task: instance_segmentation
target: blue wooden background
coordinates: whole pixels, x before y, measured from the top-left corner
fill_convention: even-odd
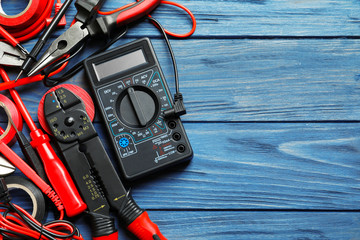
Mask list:
[[[192,38],[171,40],[178,63],[180,78],[180,89],[184,96],[188,114],[182,118],[195,154],[191,163],[130,184],[135,199],[141,207],[147,209],[151,217],[168,239],[225,239],[230,240],[247,239],[312,239],[360,239],[360,62],[360,0],[234,0],[220,1],[200,0],[176,0],[191,10],[196,15],[198,26]],[[142,22],[131,26],[128,34],[118,42],[115,46],[146,36],[151,38],[170,87],[174,88],[172,66],[164,41],[158,31],[149,22]],[[181,11],[171,6],[162,5],[152,14],[167,28],[175,32],[184,33],[190,30],[190,19]],[[47,90],[40,82],[17,88],[33,116],[37,120],[37,109],[40,98]],[[81,216],[73,219],[86,239],[90,239],[89,227]],[[81,72],[67,82],[89,89],[85,80],[85,73]],[[102,9],[108,11],[128,3],[127,1],[108,0]],[[95,124],[105,144],[109,147],[98,115]],[[66,14],[69,24],[76,11],[73,5]],[[7,0],[10,12],[17,9],[16,1]],[[95,49],[96,43],[90,45],[81,57],[84,57]],[[134,239],[127,233],[121,230],[120,239]],[[23,44],[30,51],[36,40],[32,40]],[[14,78],[17,69],[8,69]],[[19,148],[15,144],[14,149],[20,154]],[[58,30],[54,38],[64,31]]]

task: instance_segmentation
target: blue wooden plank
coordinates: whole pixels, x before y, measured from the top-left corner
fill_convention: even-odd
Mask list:
[[[133,195],[140,206],[148,209],[152,219],[169,239],[359,239],[359,212],[340,212],[357,210],[359,205],[359,123],[307,123],[307,121],[359,121],[359,103],[358,40],[337,39],[338,35],[356,39],[359,28],[359,1],[326,0],[320,1],[201,1],[180,1],[194,11],[198,20],[198,28],[193,38],[186,40],[172,40],[180,71],[182,91],[184,95],[189,114],[184,117],[185,125],[196,155],[191,163],[128,185],[133,187]],[[155,36],[154,45],[169,82],[173,88],[171,65],[164,43],[158,39],[160,35],[149,23],[142,23],[131,29],[123,42],[142,36]],[[189,21],[187,17],[172,7],[162,6],[153,14],[168,28],[177,32],[186,32],[189,28]],[[38,103],[46,89],[40,84],[34,84],[18,89],[34,117]],[[79,226],[85,239],[90,239],[90,229],[83,218],[75,218],[74,222]],[[69,81],[87,89],[84,73],[80,73]],[[124,1],[110,0],[104,5],[105,10],[113,9],[115,5],[123,5]],[[96,124],[102,139],[109,146],[102,131],[101,124]],[[133,239],[128,234],[121,232],[120,239]],[[24,45],[30,50],[36,40],[31,40]],[[69,22],[75,11],[72,6],[67,17]],[[316,39],[298,39],[299,36],[311,37]],[[282,123],[297,120],[304,123]],[[272,37],[290,38],[286,39],[267,39]],[[260,39],[243,39],[247,36]],[[318,211],[318,209],[329,210],[334,212]],[[265,123],[275,120],[279,123]],[[94,49],[94,44],[86,53]]]
[[[314,240],[333,239],[339,240],[360,239],[359,226],[359,213],[351,213],[301,212],[231,212],[227,211],[219,212],[209,212],[205,211],[199,212],[166,212],[151,212],[152,216],[158,220],[159,227],[168,239],[185,239],[208,240],[218,240],[222,239],[237,240],[268,240],[291,239],[310,239]]]
[[[268,1],[257,0],[237,1],[209,1],[199,0],[195,1],[177,0],[176,2],[183,4],[195,14],[198,22],[198,27],[194,37],[224,37],[265,36],[359,36],[359,16],[360,6],[357,0],[345,1],[347,0],[297,1],[278,0]],[[186,16],[184,12],[173,7],[164,5],[155,10],[153,15],[163,22],[166,27],[175,32],[184,33],[190,30],[190,19]],[[130,33],[131,36],[157,36],[156,32],[150,24],[141,24],[136,26],[136,30]],[[132,1],[114,0],[106,2],[103,8],[104,11],[112,10]],[[9,0],[5,9],[8,14],[17,14],[23,7],[16,4],[11,5]],[[76,8],[72,5],[66,14],[68,23],[71,23],[72,19],[76,12]]]
[[[149,215],[156,224],[167,239],[211,240],[218,240],[226,238],[232,240],[267,240],[290,239],[310,239],[315,240],[334,239],[338,240],[359,239],[360,235],[359,228],[359,220],[360,216],[358,212],[300,212],[286,211],[282,212],[270,211],[209,211],[148,211]],[[85,215],[70,219],[79,229],[84,239],[88,240],[91,239],[91,229],[87,221]],[[119,239],[125,240],[136,239],[121,226],[117,224],[117,228],[119,232]],[[54,218],[49,214],[48,221]]]
[[[360,73],[357,66],[357,61],[360,56],[357,40],[308,40],[198,40],[172,41],[179,68],[180,82],[180,89],[183,95],[189,113],[182,118],[187,121],[278,121],[359,120],[360,116],[359,106],[360,100],[360,90],[359,85]],[[46,89],[41,83],[35,83],[18,88],[25,103],[31,113],[36,119],[38,104]],[[152,41],[170,87],[174,90],[174,84],[172,67],[164,41],[153,39]],[[89,90],[85,74],[82,71],[66,83],[76,84]],[[123,44],[133,39],[121,40],[117,45]],[[16,76],[17,71],[13,70],[12,77]]]
[[[329,124],[245,124],[185,124],[195,155],[190,165],[173,172],[167,172],[163,175],[150,180],[146,180],[134,186],[134,196],[143,207],[150,208],[157,208],[160,200],[163,208],[198,209],[334,209],[358,209],[359,201],[359,139],[358,130],[359,124],[343,124],[339,123]]]
[[[359,141],[360,123],[239,123],[235,124],[195,123],[186,123],[185,126],[195,154],[193,160],[187,165],[181,165],[150,177],[128,184],[132,189],[134,198],[141,207],[148,209],[176,210],[193,209],[223,210],[230,209],[238,210],[245,209],[302,209],[351,210],[358,209],[360,201],[359,188],[360,184],[359,175],[360,154]],[[102,131],[103,127],[96,123],[99,132],[108,152],[112,153],[111,147]],[[19,153],[19,149],[15,144],[14,149]]]
[[[268,240],[291,239],[310,239],[315,240],[334,239],[338,240],[359,239],[360,235],[359,213],[353,212],[348,213],[330,212],[262,212],[224,211],[220,212],[204,211],[199,212],[187,211],[179,211],[175,212],[167,211],[149,211],[149,214],[159,227],[161,231],[167,239],[214,240],[221,240],[225,238],[231,240]],[[79,219],[75,222],[79,228],[85,239],[90,239],[89,227],[83,220]],[[134,239],[119,228],[119,239]]]

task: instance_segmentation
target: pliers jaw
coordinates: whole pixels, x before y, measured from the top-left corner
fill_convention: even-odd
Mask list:
[[[0,42],[0,65],[13,66],[20,66],[23,64],[24,60],[26,57],[24,53],[19,50],[19,49],[5,42]]]
[[[81,22],[77,22],[56,39],[54,41],[39,60],[33,67],[27,76],[31,76],[37,73],[42,69],[61,58],[70,53],[76,50],[89,36],[89,32],[87,28],[83,28],[83,24]]]
[[[102,1],[96,1],[92,4],[90,4],[94,9],[88,12],[88,16],[86,16],[77,22],[53,42],[50,47],[30,71],[29,70],[28,76],[32,76],[53,62],[67,54],[71,54],[87,37],[109,36],[111,32],[117,28],[131,23],[147,15],[160,4],[161,0],[140,0],[129,6],[121,10],[105,16],[97,18],[93,20],[93,16],[96,12],[95,9],[102,5]]]

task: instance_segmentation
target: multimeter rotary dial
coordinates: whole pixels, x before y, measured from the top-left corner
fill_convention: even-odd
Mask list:
[[[116,105],[116,113],[120,121],[125,125],[132,128],[145,128],[153,124],[158,117],[160,112],[160,106],[159,101],[156,95],[152,90],[147,87],[139,85],[133,85],[123,90],[120,94],[117,100]]]
[[[174,107],[171,95],[152,46],[148,38],[143,38],[90,58],[85,61],[85,68],[102,116],[125,178],[132,180],[179,162],[192,159],[193,153],[180,118],[175,116],[165,116],[164,112]]]

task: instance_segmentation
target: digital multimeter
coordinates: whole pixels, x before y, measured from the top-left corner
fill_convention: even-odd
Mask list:
[[[179,117],[165,118],[164,111],[172,108],[174,104],[168,87],[150,41],[148,38],[143,38],[87,59],[84,63],[87,74],[103,119],[120,164],[124,177],[130,181],[176,163],[192,159],[193,152],[181,121]]]

